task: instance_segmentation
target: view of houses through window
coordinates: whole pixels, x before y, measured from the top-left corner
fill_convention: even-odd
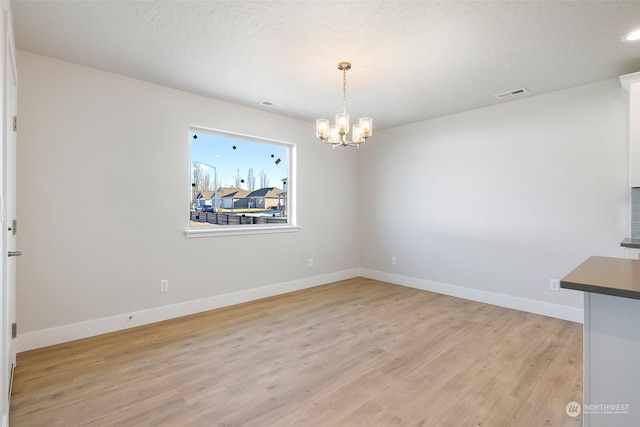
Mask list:
[[[191,172],[191,189],[190,222],[191,227],[222,227],[230,225],[269,224],[288,224],[288,201],[287,196],[291,147],[287,144],[245,136],[199,128],[191,128],[190,134]]]

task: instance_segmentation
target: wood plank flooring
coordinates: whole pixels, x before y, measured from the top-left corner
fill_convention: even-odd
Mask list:
[[[19,354],[10,409],[11,427],[30,426],[385,426],[581,426],[581,417],[571,418],[564,411],[568,401],[582,402],[582,325],[361,278],[357,278],[297,292]]]

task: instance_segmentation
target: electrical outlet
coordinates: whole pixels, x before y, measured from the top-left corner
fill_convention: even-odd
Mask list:
[[[314,266],[314,261],[311,257],[308,261],[308,267],[311,268]]]
[[[549,289],[556,292],[560,290],[560,284],[558,279],[550,279],[549,285]]]
[[[394,255],[394,257],[391,257],[391,264],[393,265],[397,265],[397,259]]]
[[[169,281],[166,279],[160,281],[160,292],[168,292],[169,288]]]

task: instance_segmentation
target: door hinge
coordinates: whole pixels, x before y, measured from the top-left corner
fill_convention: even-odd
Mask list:
[[[10,230],[12,233],[12,235],[16,235],[17,233],[17,220],[15,219],[13,220],[12,221],[12,228],[11,226]]]
[[[17,116],[13,116],[13,131],[16,132],[17,130],[18,125],[17,122]]]
[[[15,323],[12,323],[12,339],[15,339],[17,336],[17,323],[13,322]]]

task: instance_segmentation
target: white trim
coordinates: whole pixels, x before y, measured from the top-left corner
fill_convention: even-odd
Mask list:
[[[8,420],[8,418],[6,414],[5,414],[3,415],[2,416],[2,424],[1,422],[2,427],[9,427]]]
[[[247,225],[242,227],[235,227],[227,228],[227,226],[222,226],[218,228],[192,228],[185,231],[185,237],[189,239],[191,238],[214,237],[221,237],[235,235],[245,235],[266,234],[279,233],[298,232],[301,228],[298,226],[286,225],[280,226],[276,225],[268,226],[259,226]]]
[[[404,276],[368,269],[360,269],[361,276],[395,284],[461,298],[508,308],[547,316],[579,323],[583,323],[584,318],[582,309],[513,296],[464,287],[460,286]]]
[[[357,277],[359,272],[357,268],[323,275],[311,277],[273,285],[225,294],[131,313],[127,313],[43,330],[19,334],[16,340],[17,351],[21,352],[125,329],[179,317],[286,293]]]
[[[620,83],[623,89],[629,91],[631,86],[632,85],[640,82],[640,72],[637,72],[625,75],[619,77]]]

